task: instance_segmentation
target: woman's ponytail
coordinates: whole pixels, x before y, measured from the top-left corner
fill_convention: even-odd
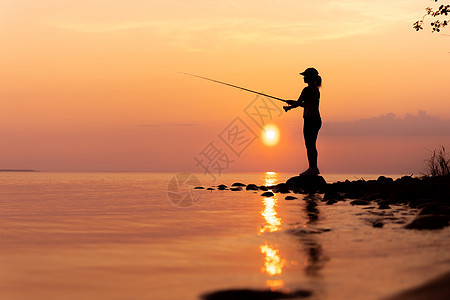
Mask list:
[[[317,75],[315,82],[316,86],[319,88],[320,88],[322,84],[322,80],[321,76]]]

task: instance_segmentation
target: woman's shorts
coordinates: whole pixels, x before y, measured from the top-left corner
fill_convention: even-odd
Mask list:
[[[318,133],[322,125],[322,121],[319,117],[319,119],[314,118],[316,119],[304,119],[304,121],[303,132],[305,136],[317,136]]]

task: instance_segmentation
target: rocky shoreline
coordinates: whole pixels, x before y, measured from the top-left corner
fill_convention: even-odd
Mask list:
[[[223,184],[207,188],[207,190],[220,190],[241,191],[245,190],[262,191],[261,196],[268,197],[274,196],[274,193],[285,194],[322,194],[324,197],[317,197],[328,205],[332,205],[340,201],[350,201],[351,205],[368,206],[375,206],[380,210],[390,210],[392,205],[401,205],[418,210],[415,219],[403,227],[407,229],[430,230],[443,228],[449,226],[450,216],[450,176],[418,177],[404,176],[395,180],[381,175],[377,180],[362,180],[327,183],[322,176],[295,176],[286,181],[269,187],[252,184],[234,183],[229,187]],[[285,200],[293,200],[297,198],[290,195],[285,197]],[[382,223],[373,223],[373,227],[382,227]],[[204,189],[202,186],[195,189]]]
[[[450,216],[450,176],[420,177],[404,176],[395,180],[381,175],[377,180],[361,180],[327,183],[322,176],[295,176],[285,182],[270,186],[264,186],[235,182],[230,187],[223,184],[207,188],[207,190],[252,191],[263,197],[272,197],[276,194],[283,195],[285,200],[294,200],[301,199],[307,202],[308,218],[318,218],[315,212],[318,202],[323,202],[327,205],[333,205],[340,202],[347,202],[352,205],[360,207],[368,212],[377,215],[369,220],[373,227],[382,228],[385,223],[392,222],[400,224],[406,230],[438,230],[449,226]],[[309,298],[314,291],[302,290],[287,292],[283,291],[240,289],[231,289],[205,293],[199,297],[205,300],[240,299],[296,299]],[[450,289],[448,287],[450,272],[429,283],[393,296],[389,300],[418,299],[448,299]],[[288,232],[295,235],[322,233],[331,229],[303,228],[294,228]],[[417,214],[412,221],[401,220],[393,216],[396,211],[412,209],[408,212],[403,212],[402,215]],[[196,187],[196,189],[206,189],[203,187]]]

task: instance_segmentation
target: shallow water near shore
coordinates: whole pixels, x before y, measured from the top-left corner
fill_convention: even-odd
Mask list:
[[[193,193],[194,205],[174,205],[172,194],[170,183],[176,174],[162,173],[37,173],[0,173],[0,299],[197,299],[202,293],[236,288],[269,289],[282,291],[309,290],[314,294],[308,299],[379,299],[420,284],[450,269],[450,228],[434,231],[404,230],[403,226],[415,217],[416,211],[402,206],[394,206],[388,210],[350,206],[349,201],[328,205],[321,201],[321,195],[277,194],[273,197],[260,197],[261,191],[212,191],[188,189],[186,193]],[[271,185],[285,180],[295,174],[257,173],[225,174],[214,182],[205,181],[198,175],[203,187],[238,182]],[[327,181],[364,178],[373,179],[377,175],[323,175]],[[382,228],[372,227],[373,222],[382,219],[384,223]],[[296,196],[296,200],[284,200],[287,195]]]

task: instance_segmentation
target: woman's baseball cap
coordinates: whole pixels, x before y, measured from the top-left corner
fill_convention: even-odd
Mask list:
[[[304,72],[298,73],[301,75],[311,77],[315,77],[319,76],[319,72],[314,68],[310,67],[312,68],[307,68]]]

